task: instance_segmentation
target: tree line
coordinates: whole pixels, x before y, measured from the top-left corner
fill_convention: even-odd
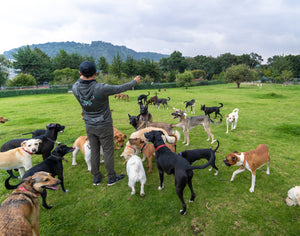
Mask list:
[[[233,81],[237,83],[238,87],[241,82],[246,81],[252,81],[264,79],[269,79],[280,82],[294,78],[300,78],[300,55],[274,56],[268,59],[266,64],[262,64],[263,60],[261,56],[255,53],[239,55],[234,55],[230,53],[226,53],[216,57],[199,55],[194,57],[184,57],[181,52],[175,51],[168,57],[164,57],[157,62],[146,58],[138,60],[129,55],[124,61],[117,52],[110,64],[107,61],[105,57],[95,58],[92,56],[83,56],[77,53],[68,54],[62,49],[52,58],[36,47],[32,49],[28,46],[17,50],[13,55],[13,61],[8,60],[4,55],[0,55],[0,86],[14,87],[23,86],[39,85],[47,82],[54,85],[61,84],[71,84],[78,80],[79,76],[78,69],[81,62],[87,60],[92,61],[96,64],[98,71],[98,79],[112,84],[120,84],[130,80],[136,75],[141,75],[144,82],[148,83],[155,82],[177,82],[179,86],[187,86],[192,85],[195,79],[206,80],[216,80]],[[8,79],[9,69],[14,69],[18,75],[12,79]]]

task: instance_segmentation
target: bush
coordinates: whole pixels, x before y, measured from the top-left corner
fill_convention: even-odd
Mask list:
[[[7,86],[10,87],[17,87],[28,86],[32,86],[36,85],[36,81],[32,75],[26,74],[21,73],[11,80],[8,80],[7,82]]]

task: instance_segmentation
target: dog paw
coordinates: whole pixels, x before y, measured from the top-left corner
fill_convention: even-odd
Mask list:
[[[217,172],[213,175],[217,176],[218,174],[218,172]]]
[[[189,146],[188,142],[185,146]]]
[[[70,191],[68,189],[63,192],[66,193]]]
[[[186,213],[186,211],[182,210],[180,210],[180,214],[183,215],[187,214]]]
[[[165,186],[160,186],[159,185],[158,190],[162,190],[164,187]]]
[[[189,202],[189,203],[193,203],[195,201],[190,199]]]
[[[145,196],[145,194],[143,191],[141,194],[140,192],[140,196],[143,196],[141,197]]]
[[[79,165],[75,162],[76,163],[72,163],[72,166],[76,166]]]
[[[249,190],[252,194],[254,192],[254,188],[250,188]]]
[[[233,182],[234,180],[234,178],[230,178],[232,179],[229,181]]]
[[[212,171],[212,167],[208,169],[210,170],[208,171]]]
[[[135,192],[131,192],[131,195],[135,195]]]

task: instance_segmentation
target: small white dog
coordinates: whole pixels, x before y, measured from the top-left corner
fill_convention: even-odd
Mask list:
[[[236,129],[238,118],[239,116],[238,115],[239,109],[237,108],[235,108],[232,113],[231,113],[227,115],[226,114],[226,119],[227,129],[226,133],[228,133],[228,129],[230,124],[231,124],[231,130]]]
[[[88,169],[88,171],[91,171],[91,151],[89,141],[87,137],[88,136],[79,136],[75,141],[73,145],[74,150],[73,152],[72,165],[75,166],[77,165],[76,158],[79,151],[80,150],[84,156]],[[101,146],[100,153],[100,163],[103,163],[103,150]]]
[[[300,186],[296,186],[292,188],[288,191],[288,195],[286,199],[285,198],[285,203],[289,206],[294,206],[298,204],[300,207]]]
[[[146,176],[145,171],[143,166],[142,161],[140,157],[136,155],[133,155],[127,160],[126,169],[128,177],[128,185],[132,190],[131,194],[134,195],[135,193],[135,186],[136,182],[140,182],[141,184],[140,195],[143,196],[145,195],[144,188],[144,186],[146,182]]]

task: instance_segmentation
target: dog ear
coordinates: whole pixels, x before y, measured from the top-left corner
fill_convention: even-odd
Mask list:
[[[124,139],[128,138],[127,137],[126,133],[125,135],[124,133]]]
[[[129,119],[131,116],[129,113],[128,115]]]
[[[238,151],[233,151],[233,153],[238,153]]]
[[[42,140],[41,139],[37,139],[39,143],[42,143]]]

